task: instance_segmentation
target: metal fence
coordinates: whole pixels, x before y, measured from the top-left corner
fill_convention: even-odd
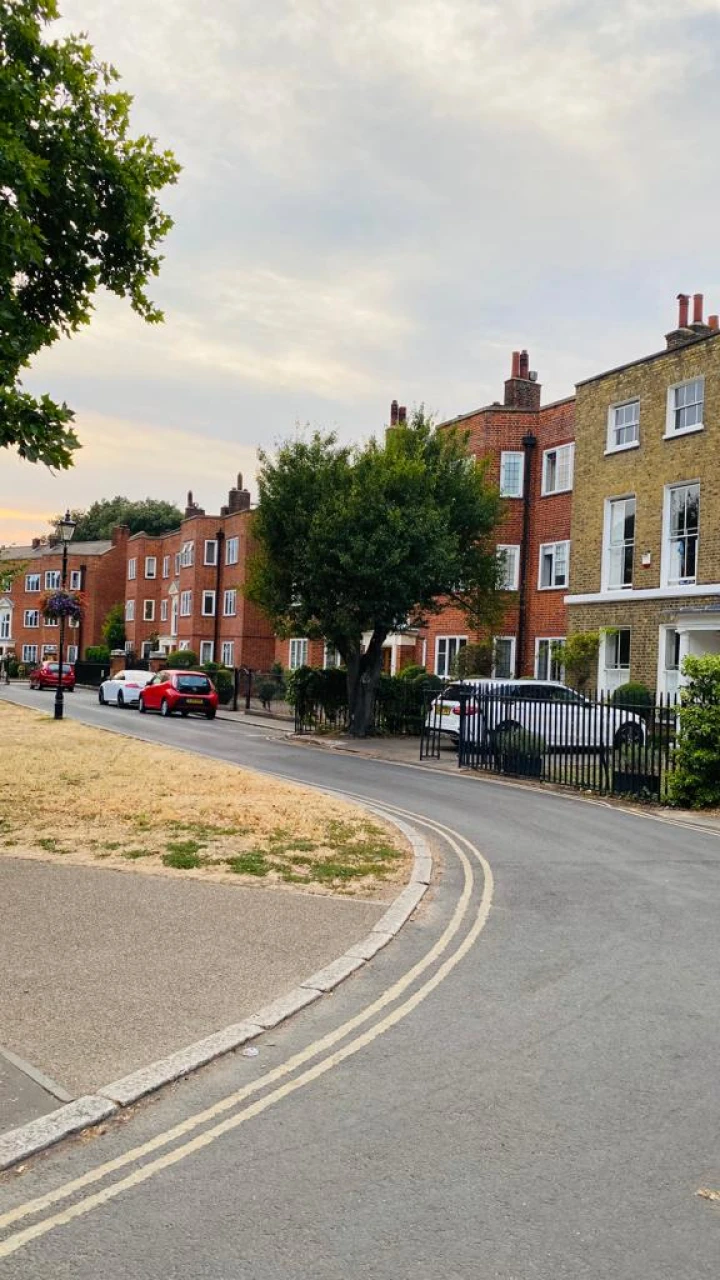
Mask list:
[[[382,681],[375,697],[371,732],[379,736],[422,736],[427,713],[426,709],[432,695],[438,691],[425,684],[391,678],[386,682]],[[349,724],[349,709],[346,697],[324,700],[303,698],[299,696],[294,707],[295,732],[299,734],[345,732]]]
[[[611,695],[588,696],[560,686],[542,686],[528,682],[527,687],[494,685],[485,687],[449,686],[441,695],[427,700],[420,754],[422,758],[439,758],[443,748],[457,748],[459,767],[531,778],[602,794],[623,795],[662,801],[667,797],[668,781],[674,770],[677,726],[677,698],[661,698],[654,704],[614,700]]]

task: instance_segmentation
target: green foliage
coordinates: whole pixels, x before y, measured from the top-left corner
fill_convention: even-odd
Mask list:
[[[325,719],[332,723],[338,719],[343,719],[347,706],[347,684],[345,674],[340,668],[323,669],[304,666],[291,672],[288,676],[285,695],[287,703],[295,709],[296,715],[303,720],[310,716],[315,707],[320,707],[324,713]]]
[[[88,646],[85,651],[85,661],[92,662],[103,663],[108,661],[110,657],[110,648],[106,645],[99,645],[95,646]]]
[[[256,695],[260,700],[262,705],[266,710],[270,710],[272,702],[280,696],[282,691],[280,686],[274,679],[264,679],[258,684],[256,690]]]
[[[569,635],[566,640],[557,642],[552,647],[553,658],[564,667],[567,682],[582,692],[597,674],[597,663],[600,643],[603,631],[578,632]]]
[[[409,664],[398,673],[398,678],[406,681],[408,680],[413,681],[419,677],[426,677],[427,673],[424,666],[417,664]]]
[[[669,785],[670,800],[676,805],[697,809],[720,806],[720,655],[708,655],[703,657],[687,656],[682,669],[688,683],[682,688],[679,715],[680,731],[676,751],[676,768]]]
[[[79,441],[71,427],[72,411],[44,395],[36,399],[22,388],[20,372],[40,350],[89,323],[95,291],[101,286],[129,300],[134,310],[149,323],[163,319],[144,292],[150,278],[158,274],[161,258],[157,249],[173,223],[157,204],[156,193],[176,180],[180,168],[169,151],[157,152],[152,138],[129,136],[130,95],[113,91],[119,73],[98,60],[84,38],[49,39],[45,27],[59,15],[55,0],[0,0],[0,269],[0,447],[16,447],[21,457],[56,468],[69,468]]]
[[[492,641],[468,644],[459,649],[452,664],[450,676],[465,679],[474,676],[488,677],[492,675],[494,657]]]
[[[297,718],[311,729],[320,712],[324,724],[344,726],[348,717],[347,684],[343,670],[302,667],[290,674],[286,696],[287,700],[295,709]],[[420,674],[408,679],[380,674],[373,713],[378,732],[390,734],[420,733],[424,717],[427,691],[444,687],[440,677],[426,675],[421,667]]]
[[[516,725],[512,727],[498,730],[494,736],[494,745],[497,752],[502,755],[513,756],[522,756],[535,759],[544,755],[546,751],[546,743],[544,738],[540,735],[532,733],[524,727]]]
[[[101,631],[109,650],[123,649],[125,642],[125,611],[123,602],[119,602],[110,607],[102,624]]]
[[[126,525],[132,535],[143,531],[149,535],[159,535],[179,527],[182,519],[182,512],[174,504],[161,500],[148,498],[134,502],[120,495],[110,499],[96,501],[85,511],[76,509],[71,513],[76,523],[74,537],[75,541],[88,541],[108,539],[116,525]],[[51,523],[54,530],[61,517],[57,515]]]
[[[198,665],[198,656],[192,650],[176,650],[167,655],[164,665],[168,669],[195,669]]]
[[[282,444],[274,458],[260,454],[259,503],[252,526],[258,549],[252,564],[247,595],[269,615],[279,633],[323,638],[340,652],[346,666],[352,732],[366,733],[381,667],[385,636],[440,611],[444,597],[477,612],[484,598],[489,609],[498,596],[495,530],[502,514],[499,496],[486,480],[485,466],[467,455],[467,436],[453,431],[436,431],[421,407],[408,425],[389,431],[383,443],[374,439],[354,448],[339,445],[335,436],[316,433],[308,440],[295,438]],[[370,633],[370,643],[363,648],[363,633]]]
[[[627,682],[614,690],[612,697],[612,703],[617,706],[641,716],[646,720],[649,719],[655,704],[655,696],[647,686],[640,682]]]
[[[233,673],[228,669],[217,663],[210,662],[203,665],[201,670],[205,671],[212,680],[218,693],[220,703],[225,706],[232,698],[234,691],[234,680]]]

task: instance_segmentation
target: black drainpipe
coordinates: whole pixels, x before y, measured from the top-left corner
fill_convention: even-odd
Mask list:
[[[217,547],[216,556],[216,584],[215,593],[216,597],[215,606],[214,633],[214,662],[219,663],[220,659],[219,654],[220,606],[220,591],[223,547],[225,535],[223,530],[218,530],[216,534]]]
[[[519,678],[522,670],[522,662],[527,625],[527,569],[530,529],[532,470],[533,452],[537,444],[537,437],[529,431],[522,439],[524,454],[523,506],[523,522],[519,569],[519,605],[515,660],[515,678]]]
[[[81,614],[78,627],[77,636],[77,643],[78,659],[82,661],[83,653],[84,629],[84,614]],[[86,588],[87,565],[80,565],[80,590],[82,594]]]

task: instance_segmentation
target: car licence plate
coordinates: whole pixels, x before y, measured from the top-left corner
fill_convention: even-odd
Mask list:
[[[186,698],[187,705],[196,706],[203,706],[203,698]]]

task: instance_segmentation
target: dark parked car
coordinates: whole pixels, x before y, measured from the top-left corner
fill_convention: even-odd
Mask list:
[[[50,689],[57,689],[59,681],[59,664],[55,662],[44,662],[29,673],[29,680],[30,688],[39,690]],[[62,691],[73,692],[75,688],[75,671],[73,666],[63,664],[62,683]]]

